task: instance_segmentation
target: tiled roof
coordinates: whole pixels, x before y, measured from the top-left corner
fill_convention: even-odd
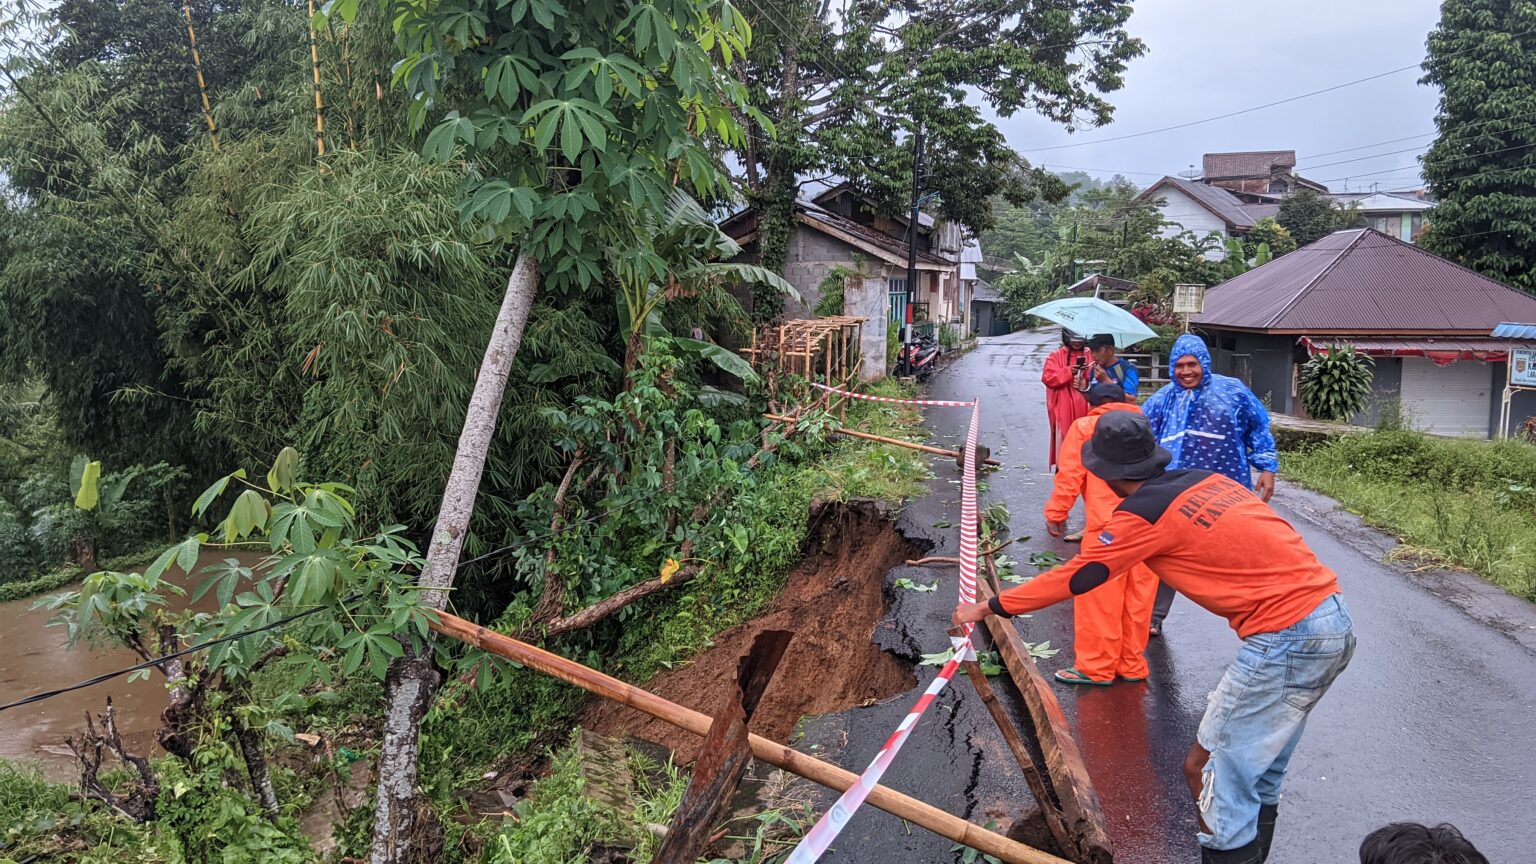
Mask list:
[[[1203,175],[1208,178],[1269,177],[1273,166],[1281,166],[1287,169],[1295,168],[1296,156],[1294,149],[1273,151],[1257,151],[1204,154],[1202,161]]]
[[[1204,312],[1192,321],[1206,326],[1295,333],[1412,334],[1460,333],[1485,336],[1502,321],[1536,321],[1536,298],[1424,250],[1371,229],[1355,229],[1335,233],[1207,290]]]
[[[902,240],[836,214],[816,204],[802,199],[797,202],[797,209],[812,221],[860,239],[904,258],[907,254],[908,244]],[[956,262],[919,250],[916,256],[917,261],[946,266],[954,266]]]

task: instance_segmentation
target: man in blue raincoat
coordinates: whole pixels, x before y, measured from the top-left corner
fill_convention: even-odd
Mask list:
[[[1210,354],[1202,338],[1186,333],[1176,341],[1170,355],[1170,382],[1147,399],[1142,409],[1161,445],[1173,455],[1169,469],[1201,469],[1219,473],[1239,482],[1267,502],[1273,494],[1278,458],[1267,410],[1254,393],[1238,379],[1213,373]],[[1159,635],[1175,593],[1167,584],[1160,584],[1152,614],[1151,635]]]

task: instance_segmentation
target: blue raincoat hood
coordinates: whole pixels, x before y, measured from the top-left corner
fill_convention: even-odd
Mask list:
[[[1184,334],[1177,339],[1170,353],[1168,362],[1169,380],[1174,382],[1174,367],[1178,360],[1186,356],[1195,356],[1201,364],[1203,375],[1197,389],[1209,386],[1213,377],[1212,359],[1205,343],[1200,337],[1193,334]]]
[[[1169,377],[1173,378],[1173,367],[1181,357],[1196,356],[1204,372],[1199,386],[1187,389],[1172,380],[1145,402],[1142,409],[1159,441],[1174,456],[1170,468],[1201,469],[1223,474],[1252,489],[1252,470],[1276,472],[1279,463],[1266,407],[1239,379],[1214,373],[1211,355],[1202,338],[1187,333],[1177,339],[1169,356]]]

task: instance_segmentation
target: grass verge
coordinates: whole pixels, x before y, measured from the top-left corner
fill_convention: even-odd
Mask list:
[[[1408,431],[1387,430],[1366,434],[1344,436],[1314,448],[1283,455],[1284,475],[1333,498],[1371,524],[1387,531],[1428,556],[1468,570],[1515,594],[1536,602],[1536,448],[1524,442],[1439,438]]]

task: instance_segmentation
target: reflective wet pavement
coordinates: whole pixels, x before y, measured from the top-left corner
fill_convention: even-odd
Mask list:
[[[1409,571],[1380,562],[1392,543],[1320,497],[1283,483],[1275,503],[1329,566],[1338,572],[1356,624],[1360,647],[1351,666],[1315,711],[1288,778],[1272,864],[1353,864],[1362,836],[1388,821],[1452,822],[1494,862],[1531,861],[1536,835],[1530,791],[1536,777],[1536,608],[1463,574]],[[1120,863],[1198,862],[1194,812],[1179,770],[1211,690],[1240,643],[1224,622],[1180,597],[1167,622],[1167,635],[1148,649],[1153,674],[1147,684],[1056,691],[1075,729],[1108,819]],[[1002,499],[1011,508],[1013,533],[1035,535],[1014,557],[1030,550],[1073,551],[1045,536],[1039,514],[1049,489],[1040,369],[1055,334],[1020,333],[990,340],[936,376],[928,389],[935,398],[982,398],[982,441],[1005,466],[990,476],[983,502]],[[1029,795],[988,714],[962,678],[931,708],[886,776],[885,784],[978,822],[1010,820]],[[886,576],[893,608],[877,635],[884,647],[908,658],[947,647],[945,630],[956,587],[953,567],[918,571],[899,569]],[[877,705],[809,721],[803,743],[852,770],[861,770],[934,674],[934,667],[918,668],[919,690]],[[866,806],[824,861],[885,863],[959,860],[949,842]],[[936,542],[935,555],[954,554],[955,529],[934,525],[959,521],[954,463],[934,459],[933,493],[907,508],[901,529]],[[1024,639],[1061,646],[1063,653],[1040,663],[1046,673],[1070,664],[1071,609],[1063,605],[1020,620]],[[928,408],[934,443],[955,447],[964,432],[965,412]],[[890,587],[900,576],[942,583],[936,594],[919,594]]]

